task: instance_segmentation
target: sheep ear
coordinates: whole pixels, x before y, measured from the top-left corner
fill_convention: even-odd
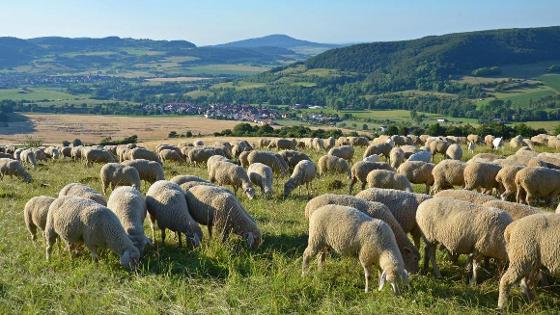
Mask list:
[[[387,271],[383,271],[379,279],[379,285],[378,289],[380,292],[383,288],[385,284],[387,275],[386,272]]]
[[[255,241],[253,233],[250,232],[246,234],[246,238],[247,244],[249,248],[253,248],[254,243]]]

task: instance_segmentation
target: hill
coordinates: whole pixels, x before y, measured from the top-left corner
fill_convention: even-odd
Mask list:
[[[292,50],[299,53],[305,53],[307,52],[311,55],[333,48],[341,47],[343,45],[333,44],[318,43],[304,40],[296,39],[287,35],[279,34],[270,35],[256,38],[248,39],[217,45],[219,47],[232,47],[245,48],[268,47],[278,47]]]

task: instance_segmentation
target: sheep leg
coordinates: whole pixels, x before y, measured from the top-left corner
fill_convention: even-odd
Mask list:
[[[361,262],[364,270],[365,284],[365,293],[368,293],[369,291],[369,287],[371,276],[371,265],[366,264],[365,262]]]
[[[498,308],[502,309],[507,302],[510,290],[511,290],[511,286],[525,276],[524,269],[516,263],[510,265],[508,269],[501,278],[499,286],[499,291]]]
[[[182,241],[181,232],[176,232],[176,237],[178,238],[179,246],[180,247],[184,246],[182,245]]]
[[[438,278],[442,278],[442,276],[437,265],[436,258],[436,245],[434,244],[430,244],[430,245],[428,248],[428,256],[431,263],[432,264],[433,272],[437,279]]]
[[[308,272],[309,262],[312,257],[316,256],[318,251],[316,248],[309,246],[308,245],[303,254],[302,273],[302,277],[306,275]]]
[[[356,177],[352,177],[349,185],[349,194],[352,194],[353,187],[355,184],[357,180]]]
[[[161,231],[161,241],[162,245],[164,245],[166,236],[166,233],[164,228],[162,228]]]
[[[326,257],[327,251],[328,250],[324,249],[323,250],[319,252],[317,261],[318,265],[318,269],[321,270],[322,270],[324,262]]]
[[[94,262],[97,263],[98,261],[97,249],[96,246],[90,245],[86,245],[90,251],[91,252],[91,256]],[[71,248],[70,246],[70,250],[71,252]]]

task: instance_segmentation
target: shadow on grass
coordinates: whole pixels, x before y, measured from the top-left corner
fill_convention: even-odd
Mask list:
[[[0,135],[26,134],[35,132],[36,130],[31,120],[27,117],[21,114],[17,113],[11,113],[7,115],[7,121],[0,121]]]
[[[263,242],[261,246],[258,251],[264,253],[281,252],[285,256],[289,258],[298,258],[302,256],[303,252],[307,245],[307,235],[290,235],[282,234],[280,235],[264,235]]]

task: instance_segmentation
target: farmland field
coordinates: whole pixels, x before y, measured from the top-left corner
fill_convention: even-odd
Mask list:
[[[40,89],[33,88],[31,89],[25,88],[21,89],[0,89],[0,101],[9,99],[14,100],[27,100],[31,101],[46,100],[72,100],[77,98],[77,97],[68,93],[58,90],[52,89],[38,88]]]
[[[223,244],[205,237],[202,246],[196,249],[181,247],[173,236],[168,237],[164,246],[149,247],[138,272],[128,273],[119,266],[117,256],[106,251],[101,252],[99,263],[94,263],[86,251],[73,258],[61,248],[55,247],[50,263],[46,261],[44,255],[44,240],[40,237],[34,244],[29,238],[23,222],[22,209],[29,198],[39,195],[55,196],[64,185],[73,182],[80,182],[101,190],[98,176],[100,165],[88,168],[77,162],[66,160],[44,162],[31,172],[35,180],[30,185],[11,178],[0,182],[0,199],[2,203],[0,214],[0,267],[0,313],[13,314],[25,313],[110,314],[120,313],[141,314],[228,313],[239,314],[334,313],[357,314],[495,314],[498,279],[483,273],[483,283],[473,287],[465,283],[464,258],[460,260],[460,266],[453,265],[444,255],[438,254],[438,262],[442,270],[443,279],[437,279],[431,275],[411,275],[411,287],[395,297],[387,286],[383,291],[364,292],[363,270],[356,259],[329,254],[322,272],[311,264],[311,273],[305,278],[301,277],[301,256],[307,242],[307,223],[302,214],[307,200],[304,190],[295,190],[290,197],[283,199],[280,195],[285,178],[277,178],[274,183],[275,195],[269,200],[258,196],[254,201],[240,195],[241,202],[256,220],[263,234],[263,245],[256,251],[247,251],[242,240],[236,237]],[[509,312],[516,314],[538,313],[545,314],[556,314],[560,305],[558,285],[552,282],[548,289],[538,289],[539,303],[530,304],[522,298],[519,289],[513,288]],[[347,192],[346,184],[337,189],[335,183],[339,180],[347,184],[347,179],[334,175],[327,175],[315,181],[313,194],[317,195],[328,192],[343,194]],[[164,168],[167,179],[179,174],[190,174],[207,177],[207,169],[192,167],[184,164],[166,163]],[[307,152],[315,162],[322,153]],[[144,230],[151,236],[147,219]],[[360,157],[364,149],[358,149],[356,153]],[[415,191],[423,191],[423,187],[416,186]],[[219,139],[206,139],[209,143]],[[161,238],[158,230],[156,240]]]

